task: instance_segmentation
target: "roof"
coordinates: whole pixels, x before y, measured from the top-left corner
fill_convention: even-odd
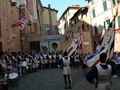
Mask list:
[[[88,9],[88,6],[83,6],[85,7],[80,7],[80,8],[74,15],[70,20],[74,19],[74,17],[76,17],[79,13],[83,13],[85,9]]]
[[[50,8],[52,11],[58,12],[58,10],[52,9]],[[48,9],[49,9],[49,7],[44,7],[43,5],[43,8]]]
[[[69,9],[79,9],[80,7],[80,5],[73,5],[69,7],[64,11],[64,12],[60,18],[59,20],[62,19],[62,18]]]

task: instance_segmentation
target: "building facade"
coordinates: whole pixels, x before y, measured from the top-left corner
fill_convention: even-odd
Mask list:
[[[98,45],[100,40],[102,36],[106,30],[108,26],[112,20],[114,16],[116,13],[115,5],[117,4],[117,0],[86,0],[88,1],[89,9],[91,17],[91,24],[93,27],[93,44],[94,50],[96,49],[97,45]],[[115,32],[116,36],[115,34],[115,49],[113,50],[117,51],[120,51],[120,47],[118,46],[120,46],[119,39],[119,30],[120,18],[119,20],[120,15],[118,14],[116,18],[116,22],[115,27],[116,31],[115,29],[116,34]],[[118,12],[119,14],[119,11]]]
[[[84,6],[86,7],[80,7],[80,8],[74,15],[70,20],[70,27],[73,33],[73,38],[76,39],[79,37],[80,37],[81,31],[83,32],[83,36],[80,41],[82,43],[82,47],[79,49],[78,50],[79,53],[88,53],[88,52],[92,54],[93,52],[92,41],[93,43],[92,38],[92,28],[90,20],[90,15],[88,10],[88,6]]]
[[[62,35],[59,35],[58,28],[57,15],[58,11],[54,9],[52,9],[49,3],[48,7],[43,7],[43,17],[44,31],[43,30],[44,36],[44,41],[41,41],[40,43],[41,51],[44,52],[61,51],[59,50],[61,50],[60,39],[62,38],[66,38]]]
[[[12,26],[18,18],[19,14],[19,6],[20,4],[18,0],[15,1],[17,1],[16,3],[12,2],[14,0],[3,0],[5,1],[0,0],[0,51],[1,51],[5,52],[9,50],[10,51],[11,51],[15,52],[19,50],[18,42],[19,44],[20,40],[20,37],[19,39],[20,35],[20,30],[17,28],[13,28]]]
[[[42,32],[43,32],[43,21],[42,19],[43,15],[42,17],[43,8],[41,3],[40,0],[20,0],[21,4],[19,8],[20,10],[20,15],[22,15],[22,17],[30,17],[30,18],[23,31],[22,29],[20,35],[21,35],[20,39],[21,37],[21,50],[24,51],[28,50],[29,51],[33,49],[37,50],[35,51],[40,51],[40,41],[43,41],[44,39]]]
[[[70,30],[69,26],[71,17],[73,17],[75,13],[80,7],[79,5],[73,5],[69,7],[68,7],[64,12],[60,18],[59,21],[58,29],[59,27],[59,33],[64,35],[65,34],[69,33],[70,31]]]

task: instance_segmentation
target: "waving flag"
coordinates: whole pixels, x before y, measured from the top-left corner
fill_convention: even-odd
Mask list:
[[[81,28],[80,33],[80,41],[78,47],[79,50],[82,50],[83,48],[83,30]]]
[[[30,17],[25,17],[27,18],[23,18],[19,21],[12,25],[14,27],[15,26],[19,28],[21,30],[23,30],[29,18]]]
[[[99,57],[100,54],[103,53],[107,53],[107,60],[113,56],[114,49],[114,45],[115,33],[115,16],[114,18],[108,27],[104,35],[101,40],[99,45],[98,52],[95,54],[89,56],[85,61],[87,66],[91,68],[98,64],[100,62]]]
[[[73,39],[73,41],[71,45],[67,50],[68,56],[70,56],[74,55],[77,51],[78,48],[81,43],[80,42],[83,34],[83,30],[81,33],[80,31],[80,35],[77,39]]]

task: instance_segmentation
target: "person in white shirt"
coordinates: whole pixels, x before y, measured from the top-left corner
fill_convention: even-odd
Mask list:
[[[115,77],[117,77],[120,71],[120,51],[118,54],[117,60],[116,58],[117,64],[116,68],[117,70],[117,75],[112,76]]]

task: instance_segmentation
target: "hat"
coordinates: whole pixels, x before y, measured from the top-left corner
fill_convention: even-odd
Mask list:
[[[4,54],[4,52],[0,52],[0,56],[1,58]]]

